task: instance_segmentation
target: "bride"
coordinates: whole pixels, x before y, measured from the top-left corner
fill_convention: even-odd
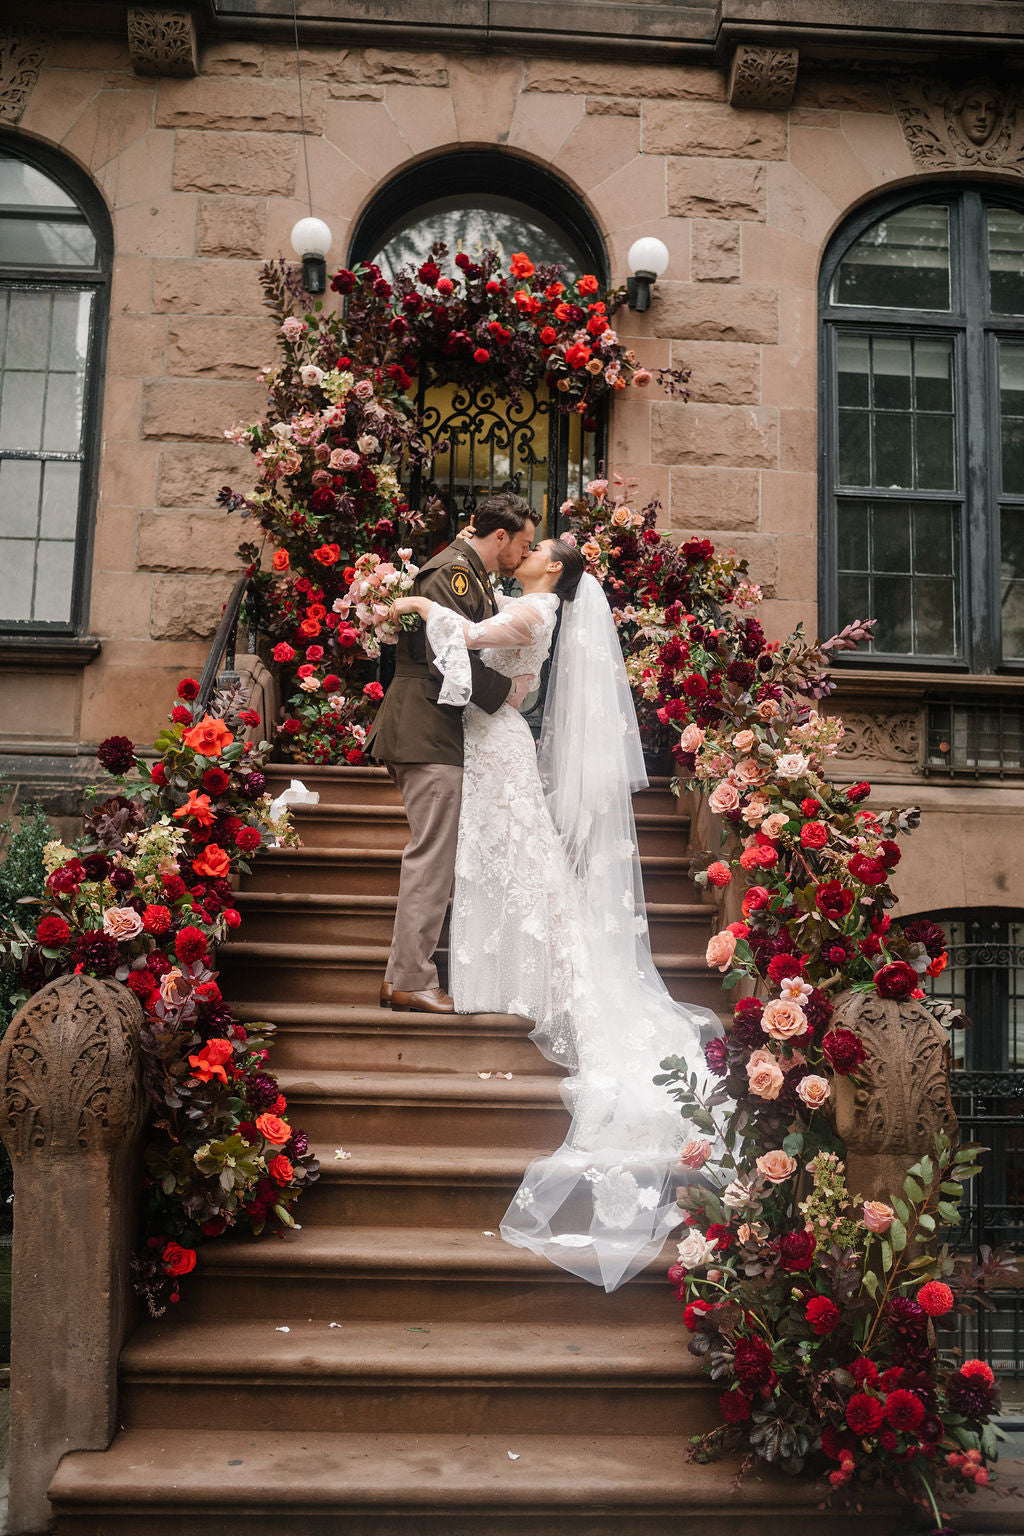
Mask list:
[[[516,572],[523,596],[499,599],[499,614],[478,624],[422,597],[398,598],[393,611],[422,616],[442,686],[439,702],[463,707],[465,765],[450,937],[450,986],[459,1012],[515,1012],[536,1021],[531,1037],[548,1057],[570,1069],[561,1091],[573,1121],[559,1150],[532,1162],[501,1226],[502,1236],[611,1291],[652,1261],[679,1218],[675,1186],[693,1177],[678,1162],[678,1152],[692,1131],[654,1077],[663,1058],[679,1054],[702,1068],[704,1042],[721,1028],[714,1013],[674,1002],[651,959],[630,794],[647,784],[637,724],[613,620],[602,588],[574,546],[549,538],[530,551]],[[480,651],[486,664],[510,677],[538,676],[551,645],[560,606],[562,619],[551,668],[538,755],[527,721],[509,705],[489,716],[470,702],[469,650]]]

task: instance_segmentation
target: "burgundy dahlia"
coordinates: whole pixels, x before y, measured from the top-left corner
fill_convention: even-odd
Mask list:
[[[127,774],[134,764],[134,743],[126,736],[112,736],[105,739],[100,745],[97,751],[97,757],[102,766],[113,775]]]
[[[966,1375],[961,1369],[950,1378],[947,1389],[947,1398],[950,1409],[970,1420],[978,1421],[988,1416],[997,1404],[998,1399],[994,1388],[981,1375]]]
[[[308,1152],[309,1146],[308,1136],[305,1132],[299,1131],[293,1134],[289,1146],[290,1155],[296,1158],[301,1158]]]
[[[101,976],[111,976],[121,962],[121,958],[117,941],[99,929],[83,931],[76,944],[72,956],[73,964]]]
[[[719,1077],[725,1076],[728,1063],[728,1046],[724,1037],[719,1036],[712,1039],[705,1045],[705,1056],[706,1064],[710,1072]]]
[[[246,1096],[249,1103],[254,1109],[258,1108],[262,1110],[275,1102],[280,1094],[280,1090],[276,1080],[267,1074],[255,1073],[248,1079]]]
[[[848,1075],[865,1061],[866,1053],[863,1043],[853,1031],[843,1028],[837,1028],[829,1031],[822,1040],[822,1051],[835,1073],[843,1076]]]
[[[111,872],[111,862],[103,854],[95,853],[86,857],[83,862],[85,877],[90,881],[97,882],[105,880]]]
[[[266,789],[266,780],[264,774],[258,770],[250,773],[244,778],[241,787],[242,793],[248,798],[254,800],[260,797]]]
[[[755,1388],[768,1383],[772,1377],[772,1349],[761,1339],[740,1339],[736,1346],[734,1358],[734,1368],[736,1376],[745,1388]]]

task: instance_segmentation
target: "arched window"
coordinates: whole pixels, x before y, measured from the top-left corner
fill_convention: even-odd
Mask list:
[[[822,352],[822,537],[821,604],[825,626],[869,615],[879,621],[865,661],[981,672],[1024,671],[1024,200],[1002,189],[935,187],[925,195],[901,192],[851,219],[830,245],[821,274]]]
[[[436,241],[443,241],[453,256],[462,250],[473,258],[486,248],[496,249],[505,261],[516,251],[525,250],[537,264],[559,262],[575,275],[590,271],[605,285],[608,278],[607,256],[599,233],[584,203],[549,171],[501,151],[456,151],[408,168],[382,189],[358,221],[350,246],[349,263],[375,260],[386,274],[423,261]],[[454,387],[445,381],[443,357],[421,370],[416,386],[428,441],[447,441],[408,489],[417,504],[431,494],[439,496],[448,510],[451,528],[490,490],[513,488],[531,500],[543,532],[556,532],[559,508],[567,495],[576,494],[603,458],[606,422],[603,411],[588,420],[556,411],[545,387],[524,392],[518,405],[496,397],[491,390]]]
[[[43,631],[65,636],[83,627],[86,615],[86,580],[98,453],[99,400],[112,247],[111,225],[98,193],[71,164],[13,137],[0,136],[0,629]]]

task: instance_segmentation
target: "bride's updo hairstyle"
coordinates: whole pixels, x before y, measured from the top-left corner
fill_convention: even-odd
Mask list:
[[[569,602],[574,599],[579,583],[586,569],[585,559],[578,548],[560,539],[551,539],[550,544],[549,561],[561,563],[562,569],[554,590],[556,596],[564,602]]]

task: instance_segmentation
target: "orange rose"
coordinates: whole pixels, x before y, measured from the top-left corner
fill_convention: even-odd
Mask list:
[[[601,549],[599,544],[592,540],[589,540],[581,546],[581,552],[586,560],[590,563],[597,561],[600,557],[601,553]]]
[[[282,1153],[273,1158],[268,1167],[269,1176],[276,1182],[281,1185],[289,1183],[293,1176],[293,1165]]]
[[[292,1132],[290,1125],[278,1116],[271,1113],[264,1113],[257,1117],[255,1124],[257,1129],[265,1140],[275,1146],[283,1146],[290,1139]]]
[[[736,945],[736,937],[726,929],[712,935],[707,945],[706,954],[706,962],[709,967],[714,967],[723,972],[729,969],[734,956]]]
[[[216,844],[210,844],[199,858],[192,860],[192,868],[198,874],[207,878],[225,878],[230,875],[231,867],[230,855],[224,849]]]
[[[785,1181],[795,1173],[798,1165],[795,1159],[786,1154],[781,1150],[773,1150],[760,1156],[756,1160],[756,1165],[763,1176],[772,1184],[779,1184]]]
[[[534,276],[535,268],[533,263],[523,251],[512,255],[509,266],[511,274],[516,278],[521,280]]]
[[[325,566],[331,566],[340,559],[340,546],[336,544],[326,544],[313,551],[313,558]]]
[[[290,558],[287,550],[279,549],[274,554],[272,564],[275,571],[284,571],[288,569],[290,564]]]
[[[234,739],[222,720],[205,716],[197,724],[184,734],[183,740],[185,745],[198,754],[207,757],[219,757],[225,748],[231,745]]]
[[[299,626],[299,632],[304,638],[311,639],[316,638],[321,632],[321,626],[316,618],[307,617],[303,619]]]
[[[594,275],[585,274],[578,279],[577,286],[579,293],[585,295],[596,293],[600,287],[597,279]]]
[[[191,790],[185,803],[173,812],[173,818],[179,818],[190,817],[197,821],[200,826],[207,827],[212,826],[215,819],[211,809],[210,796]]]

